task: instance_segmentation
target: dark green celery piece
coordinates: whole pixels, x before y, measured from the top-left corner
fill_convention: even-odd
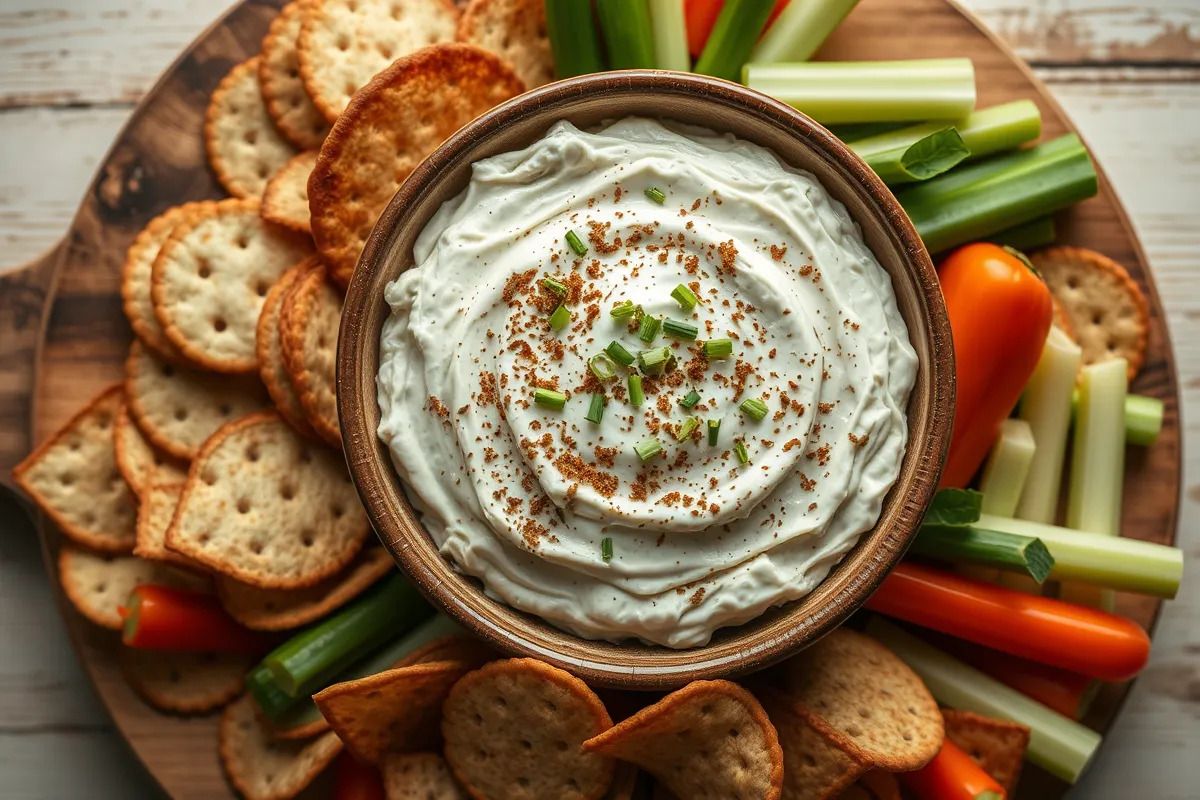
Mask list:
[[[775,4],[775,0],[725,0],[702,52],[694,67],[694,72],[736,82],[758,39]]]
[[[555,75],[559,79],[603,71],[605,67],[602,56],[599,32],[596,27],[590,2],[583,0],[545,0],[546,27],[554,59]]]
[[[646,0],[596,0],[596,10],[607,51],[609,64],[612,69],[652,69],[658,67],[648,6]],[[582,0],[574,0],[580,5],[588,5]]]

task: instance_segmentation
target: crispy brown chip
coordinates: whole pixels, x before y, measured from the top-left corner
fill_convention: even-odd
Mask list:
[[[243,690],[246,672],[255,664],[256,657],[245,654],[217,653],[162,652],[122,647],[121,652],[121,665],[126,678],[134,689],[145,701],[161,710],[185,714],[198,714],[208,712],[225,705]]]
[[[821,719],[778,692],[764,691],[762,695],[764,705],[777,731],[784,761],[783,797],[816,800],[837,797],[868,769],[855,748],[846,746],[845,738],[830,729]]]
[[[978,764],[1011,795],[1019,778],[1030,735],[1029,728],[1013,722],[985,717],[971,712],[947,709],[943,711],[946,737],[975,760]]]
[[[271,289],[267,296],[257,325],[256,346],[260,375],[277,409],[286,421],[301,434],[315,438],[316,434],[306,419],[298,395],[286,368],[280,333],[280,315],[286,295],[301,276],[312,270],[321,271],[320,261],[314,256],[290,268]]]
[[[309,587],[339,572],[350,563],[361,548],[370,527],[340,454],[300,436],[274,412],[255,413],[221,428],[205,444],[192,467],[181,501],[167,536],[168,547],[240,582],[266,589],[299,589]]]
[[[333,128],[322,148],[308,186],[313,236],[334,281],[343,286],[347,285],[366,238],[385,206],[416,166],[449,136],[478,115],[523,91],[523,84],[510,67],[492,53],[464,44],[447,44],[425,48],[399,60],[379,74],[357,94]]]
[[[321,618],[353,599],[395,568],[392,558],[382,547],[364,549],[350,565],[340,573],[306,589],[262,589],[244,584],[224,576],[218,576],[216,583],[217,592],[226,611],[245,627],[260,630],[284,630],[306,624]]]
[[[173,484],[157,484],[147,487],[142,496],[138,511],[137,540],[134,550],[136,556],[152,561],[180,566],[196,572],[208,572],[205,568],[191,559],[168,549],[166,545],[166,534],[178,505],[185,484],[181,481]]]
[[[934,700],[919,677],[888,649],[874,640],[841,627],[784,664],[784,688],[801,706],[858,749],[863,761],[891,771],[917,770],[937,755],[944,737],[941,715]]]
[[[102,627],[118,630],[123,626],[117,608],[126,602],[133,587],[144,584],[159,584],[200,590],[208,587],[208,581],[203,577],[131,556],[115,556],[99,555],[65,545],[60,551],[58,562],[60,583],[66,596],[85,617]]]
[[[297,148],[306,149],[319,147],[329,129],[328,123],[313,104],[300,77],[297,45],[304,13],[314,4],[314,0],[296,0],[285,5],[273,21],[263,42],[259,68],[259,81],[267,111],[282,134]]]
[[[113,427],[122,403],[122,389],[118,384],[101,392],[57,432],[35,450],[14,469],[14,477],[17,483],[66,536],[80,544],[105,553],[126,553],[132,550],[135,540],[136,500],[118,468],[115,455]]]
[[[197,454],[204,441],[221,426],[269,405],[269,399],[260,382],[253,376],[232,376],[216,374],[166,361],[135,341],[126,362],[125,390],[130,414],[143,434],[157,447],[179,459],[191,459]]]
[[[337,447],[341,447],[341,439],[336,396],[336,354],[343,299],[340,293],[327,281],[324,269],[312,269],[298,276],[283,298],[279,319],[279,333],[284,364],[308,423],[322,439]]]
[[[272,740],[255,715],[253,700],[247,695],[231,703],[222,714],[219,729],[219,751],[223,767],[231,782],[246,800],[290,800],[311,783],[337,756],[344,747],[335,733],[329,732],[308,740]]]
[[[1085,365],[1124,357],[1128,363],[1128,376],[1132,380],[1144,361],[1149,329],[1149,311],[1145,297],[1124,267],[1102,254],[1082,248],[1056,247],[1035,253],[1031,259],[1069,320],[1068,334],[1080,344]]]
[[[183,483],[187,472],[187,462],[173,458],[161,452],[150,443],[129,415],[127,404],[123,403],[115,419],[113,430],[116,463],[130,489],[139,496],[154,483]]]
[[[453,40],[458,17],[458,11],[449,0],[322,0],[305,12],[297,45],[300,73],[309,95],[326,120],[333,123],[346,107],[352,96],[374,76],[394,61],[424,46]]]
[[[554,80],[554,64],[547,32],[544,0],[470,0],[459,23],[457,37],[459,41],[475,45],[496,54],[510,63],[527,88],[534,88]]]
[[[260,214],[269,221],[303,233],[311,233],[307,183],[317,158],[317,150],[309,150],[299,154],[292,159],[271,178],[264,192]]]
[[[168,338],[194,363],[219,372],[238,373],[256,370],[255,327],[267,292],[285,271],[313,251],[307,236],[267,222],[260,216],[258,200],[225,200],[195,212],[188,221],[174,229],[159,253],[152,268],[152,296],[155,313]]]
[[[380,764],[387,800],[467,800],[468,796],[456,782],[445,760],[437,753],[428,752],[424,753],[387,753]]]
[[[584,743],[584,751],[603,754],[638,764],[679,797],[765,798],[769,800],[780,797],[784,775],[784,761],[776,731],[757,700],[748,691],[730,681],[695,681]]]
[[[267,111],[259,81],[259,58],[255,57],[234,67],[221,82],[211,97],[206,116],[205,137],[209,160],[219,181],[230,194],[243,198],[259,198],[269,180],[297,151],[279,132]]]

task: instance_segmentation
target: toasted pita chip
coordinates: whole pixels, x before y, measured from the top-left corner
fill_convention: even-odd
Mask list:
[[[328,122],[335,122],[356,92],[391,63],[425,46],[453,40],[459,13],[449,0],[322,0],[307,11],[302,22],[297,48],[301,76],[308,94]]]
[[[165,455],[150,443],[130,416],[127,404],[123,403],[115,419],[113,430],[116,463],[122,475],[134,494],[140,497],[152,484],[159,483],[167,484],[182,483],[187,473],[187,462]]]
[[[179,507],[167,535],[168,547],[243,583],[265,589],[300,589],[312,586],[344,569],[361,549],[370,526],[340,454],[299,436],[275,412],[262,412],[224,426],[207,441],[192,466]]]
[[[456,782],[445,760],[437,753],[428,752],[424,753],[387,753],[380,764],[387,800],[468,800],[468,796]]]
[[[311,233],[307,183],[317,158],[317,150],[309,150],[294,157],[270,179],[264,192],[260,214],[269,221],[303,233]]]
[[[190,361],[218,372],[235,373],[255,371],[255,328],[265,297],[271,287],[287,269],[313,252],[308,237],[262,220],[257,200],[225,200],[194,213],[189,221],[177,227],[163,246],[152,267],[152,296],[155,313],[168,338]]]
[[[255,57],[234,67],[221,82],[210,99],[205,122],[205,138],[209,160],[219,181],[230,194],[242,198],[260,198],[269,179],[296,153],[296,149],[280,134],[267,110],[259,81],[259,58]]]
[[[132,687],[147,703],[161,710],[185,714],[199,714],[211,711],[228,703],[243,690],[246,672],[254,665],[256,657],[245,654],[216,653],[163,652],[122,647],[120,658],[124,674]]]
[[[943,713],[947,738],[970,756],[1010,794],[1014,791],[1020,776],[1024,757],[1030,738],[1030,729],[1017,723],[985,717],[968,711],[945,709]]]
[[[308,740],[272,740],[255,715],[253,700],[247,695],[227,706],[221,717],[219,729],[219,754],[225,771],[231,782],[246,800],[290,800],[311,783],[341,752],[343,745],[335,733],[329,732]]]
[[[194,459],[204,441],[220,427],[247,414],[269,406],[269,398],[261,383],[253,376],[230,376],[216,374],[166,361],[135,341],[127,358],[125,387],[129,413],[143,434],[158,448],[179,459]]]
[[[494,55],[469,45],[447,44],[423,49],[393,63],[358,93],[334,126],[322,148],[308,185],[313,237],[335,283],[346,287],[367,237],[383,209],[415,167],[463,125],[499,103],[520,93],[525,88],[510,66]]]
[[[695,681],[582,744],[585,750],[638,764],[679,797],[765,798],[771,800],[780,797],[784,774],[783,754],[776,731],[757,700],[746,690],[730,681]]]
[[[84,546],[107,553],[126,553],[131,551],[135,542],[136,502],[116,463],[113,428],[122,403],[122,388],[118,385],[104,390],[13,470],[15,481],[67,537]]]
[[[784,688],[801,706],[858,749],[863,762],[891,771],[917,770],[937,755],[944,737],[941,715],[934,700],[920,678],[886,647],[872,639],[841,627],[784,664]]]
[[[510,63],[527,88],[534,88],[555,80],[554,63],[547,32],[544,0],[470,0],[459,23],[457,37],[459,41],[475,45],[496,54]]]
[[[823,800],[837,797],[870,768],[853,747],[846,747],[844,737],[831,730],[821,719],[778,692],[764,691],[761,696],[769,716],[777,731],[784,761],[784,778],[782,796],[786,798],[806,798],[810,800]]]
[[[313,0],[296,0],[285,5],[272,22],[267,35],[263,40],[259,65],[259,82],[267,111],[282,135],[298,148],[307,149],[319,147],[329,129],[328,123],[313,104],[304,87],[296,49],[304,13],[314,4]]]
[[[297,280],[308,272],[321,270],[320,261],[315,256],[299,263],[287,271],[268,293],[257,325],[256,346],[260,375],[277,409],[286,421],[300,433],[306,436],[315,437],[316,433],[308,422],[298,395],[286,368],[280,333],[280,317],[284,299]]]
[[[117,631],[123,626],[117,608],[126,602],[132,589],[141,584],[167,585],[200,590],[208,587],[208,581],[199,576],[131,556],[113,556],[99,555],[65,545],[60,551],[58,562],[60,583],[65,594],[80,613],[96,624]]]
[[[340,448],[341,438],[336,395],[336,356],[343,297],[327,280],[323,268],[306,272],[297,278],[284,297],[279,315],[279,333],[284,363],[308,423],[322,439]]]

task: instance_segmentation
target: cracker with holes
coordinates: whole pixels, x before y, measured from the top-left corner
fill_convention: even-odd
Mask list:
[[[279,131],[297,148],[308,149],[319,147],[329,129],[328,123],[312,102],[301,79],[297,45],[304,14],[314,4],[314,0],[294,0],[284,7],[272,22],[262,45],[259,63],[259,82],[266,109]]]
[[[783,798],[805,797],[814,800],[837,797],[870,768],[854,748],[845,747],[843,738],[827,726],[823,721],[784,695],[765,689],[761,695],[763,704],[777,732],[784,762]]]
[[[1124,267],[1102,254],[1084,248],[1056,247],[1037,252],[1030,258],[1069,321],[1069,333],[1081,346],[1084,365],[1125,357],[1128,363],[1128,375],[1131,381],[1144,363],[1150,321],[1147,302],[1141,290]]]
[[[457,783],[444,759],[438,753],[427,752],[423,753],[393,753],[385,756],[379,766],[388,800],[468,800],[468,796]]]
[[[613,781],[614,763],[609,756],[583,751],[582,744],[611,726],[611,720],[601,701],[584,683],[564,671],[532,659],[515,659],[492,662],[464,677],[452,689],[443,707],[442,731],[445,741],[444,754],[456,778],[474,797],[557,797],[566,800],[594,800],[603,797]]]
[[[191,459],[197,454],[205,440],[220,427],[247,414],[269,407],[270,400],[261,384],[255,376],[226,376],[183,366],[166,361],[135,341],[127,358],[125,384],[129,413],[139,428],[153,445],[178,459]]]
[[[456,36],[459,41],[475,45],[496,54],[510,63],[527,88],[535,88],[554,80],[554,64],[547,32],[544,0],[470,0],[460,20]]]
[[[201,714],[219,708],[232,700],[243,690],[246,672],[255,664],[255,656],[233,653],[204,653],[151,651],[125,647],[119,653],[123,673],[134,690],[149,704],[161,710],[183,714]]]
[[[1009,793],[1013,792],[1019,778],[1030,736],[1030,728],[1013,722],[989,718],[971,712],[947,709],[943,713],[946,737],[970,756]]]
[[[195,212],[187,222],[177,227],[164,244],[152,267],[152,296],[155,313],[168,338],[190,361],[215,371],[229,373],[252,372],[257,366],[255,354],[255,327],[267,292],[285,271],[311,253],[309,238],[261,219],[257,200],[226,200]]]
[[[449,0],[318,0],[304,15],[297,47],[301,76],[308,94],[328,122],[335,122],[355,93],[394,61],[426,46],[454,40],[459,13]]]
[[[340,447],[341,439],[336,396],[336,354],[343,299],[340,292],[327,281],[324,268],[308,271],[296,280],[284,296],[279,316],[279,333],[284,363],[307,421],[320,437],[336,447]]]
[[[411,172],[448,137],[474,118],[524,90],[524,85],[509,65],[493,54],[468,44],[445,44],[423,49],[390,65],[359,92],[336,123],[321,150],[308,186],[313,237],[335,283],[347,285],[366,239],[382,210]]]
[[[234,67],[221,82],[210,99],[205,122],[205,139],[209,161],[221,184],[230,194],[240,198],[260,198],[271,176],[296,154],[296,149],[280,134],[267,110],[259,80],[259,58],[255,57]]]
[[[123,623],[117,608],[126,602],[132,589],[141,584],[152,583],[194,589],[204,589],[209,585],[206,578],[131,556],[102,555],[64,545],[59,554],[58,562],[59,580],[65,594],[80,613],[95,624],[114,630],[120,630]]]
[[[106,553],[126,553],[131,551],[135,542],[136,500],[116,463],[113,429],[123,401],[121,388],[118,384],[103,391],[13,470],[16,482],[67,537],[84,546]]]
[[[167,535],[167,546],[213,570],[253,586],[266,589],[299,589],[312,586],[344,569],[360,551],[370,527],[340,454],[300,436],[273,411],[254,414],[224,426],[207,441],[194,462],[177,511]]]
[[[780,797],[785,765],[776,731],[758,701],[744,688],[727,680],[693,682],[583,743],[584,750],[638,764],[679,797],[716,796],[733,800],[759,798],[770,800]]]
[[[134,555],[147,560],[186,568],[195,572],[208,572],[205,568],[190,559],[166,548],[166,535],[182,494],[184,480],[173,483],[154,484],[146,488],[142,495],[138,510],[136,543],[134,549]]]
[[[935,701],[919,677],[893,653],[875,640],[845,628],[840,628],[786,662],[783,671],[785,692],[803,709],[844,740],[846,749],[865,763],[891,771],[907,771],[921,768],[939,752],[944,736],[942,718]]]
[[[175,228],[187,221],[200,209],[212,206],[212,202],[187,203],[168,209],[148,223],[135,239],[127,252],[122,271],[121,291],[124,311],[137,337],[148,347],[164,358],[176,362],[185,361],[184,355],[167,337],[154,312],[151,292],[152,266],[161,248]]]
[[[217,592],[223,606],[232,617],[248,628],[273,631],[293,628],[318,620],[356,597],[395,568],[392,558],[382,547],[364,549],[350,565],[340,573],[306,589],[294,590],[259,589],[224,576],[218,576],[216,580]]]
[[[218,744],[221,763],[230,781],[245,800],[285,800],[294,797],[315,780],[343,749],[343,744],[332,731],[307,740],[273,740],[257,718],[253,699],[246,695],[227,706],[221,717],[218,734]]]
[[[187,473],[187,462],[172,457],[160,451],[150,443],[129,414],[128,405],[123,403],[115,419],[113,430],[115,457],[118,468],[130,488],[139,498],[152,485],[158,483],[182,483]]]
[[[273,223],[304,233],[311,232],[310,216],[308,198],[308,180],[317,159],[317,150],[311,150],[299,154],[293,158],[271,178],[266,187],[262,198],[261,213],[264,218]]]
[[[277,409],[287,422],[299,432],[307,436],[317,436],[307,419],[298,394],[286,367],[280,333],[280,314],[284,299],[296,281],[309,272],[322,270],[319,260],[315,256],[299,263],[287,271],[268,293],[256,328],[256,349],[260,375]]]

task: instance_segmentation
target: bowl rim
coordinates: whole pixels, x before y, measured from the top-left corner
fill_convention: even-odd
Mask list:
[[[823,127],[791,107],[742,85],[701,75],[654,70],[626,70],[580,76],[548,84],[508,100],[462,126],[416,168],[385,207],[366,242],[346,293],[336,358],[338,411],[344,449],[350,473],[374,530],[400,566],[431,604],[502,652],[540,659],[565,669],[594,685],[631,689],[670,689],[696,679],[727,677],[767,667],[834,630],[865,602],[906,551],[935,493],[949,445],[954,406],[954,366],[950,327],[932,261],[913,225],[888,188],[862,160]],[[460,600],[458,584],[466,584],[471,592],[483,595],[475,580],[458,572],[438,552],[405,495],[389,454],[378,440],[367,409],[378,401],[374,392],[362,392],[365,350],[372,347],[377,354],[381,324],[367,326],[365,309],[382,299],[371,291],[408,210],[439,187],[443,175],[472,148],[517,121],[555,109],[566,115],[574,103],[592,98],[594,94],[638,94],[648,91],[684,95],[694,102],[723,105],[788,133],[845,171],[914,276],[919,317],[927,336],[930,404],[923,433],[924,443],[905,494],[883,502],[881,521],[890,503],[898,504],[907,526],[897,525],[873,546],[886,552],[874,559],[820,609],[794,619],[787,634],[747,644],[731,656],[705,656],[711,645],[682,650],[656,648],[682,658],[680,664],[660,669],[641,669],[608,659],[567,655],[527,634],[483,618]],[[499,601],[486,598],[522,620],[527,628],[545,628],[590,650],[612,644],[585,639]],[[413,551],[422,545],[456,578],[434,575]],[[825,583],[878,529],[878,524],[867,531],[818,586]],[[394,490],[404,521],[393,517],[386,499]],[[737,631],[758,622],[762,617],[722,631]],[[910,427],[905,461],[916,437]],[[903,468],[888,496],[894,495],[905,472]],[[913,422],[912,398],[905,416]]]

